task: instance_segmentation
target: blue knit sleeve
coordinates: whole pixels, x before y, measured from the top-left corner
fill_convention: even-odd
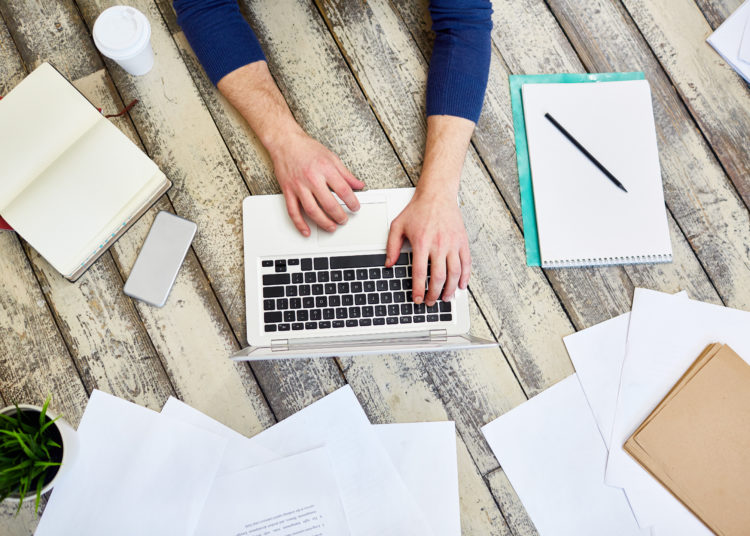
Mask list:
[[[492,9],[490,0],[431,0],[429,7],[435,39],[428,78],[426,104],[427,115],[450,115],[462,117],[476,122],[480,114],[487,84],[491,52]]]
[[[216,84],[227,74],[244,65],[266,59],[257,38],[241,14],[236,0],[174,0],[173,4],[177,15],[177,20],[194,51],[212,82]]]

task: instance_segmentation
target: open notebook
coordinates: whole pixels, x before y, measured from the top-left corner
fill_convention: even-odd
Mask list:
[[[0,101],[0,131],[13,134],[5,137],[0,145],[0,160],[3,170],[0,182],[0,215],[56,269],[68,279],[75,280],[172,185],[154,163],[92,105],[53,67],[44,62]]]
[[[523,103],[542,266],[550,268],[559,267],[661,262],[671,262],[672,252],[663,192],[650,90],[646,80],[595,83],[526,84],[522,87]],[[551,115],[625,186],[627,193],[619,189],[545,117],[546,112]]]

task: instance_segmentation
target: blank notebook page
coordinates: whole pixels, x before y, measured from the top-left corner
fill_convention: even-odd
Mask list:
[[[671,261],[672,253],[662,185],[650,90],[647,80],[573,84],[527,84],[522,89],[542,265],[549,267],[620,264]],[[618,188],[558,130],[545,117],[546,112],[552,116],[625,186],[627,194]]]

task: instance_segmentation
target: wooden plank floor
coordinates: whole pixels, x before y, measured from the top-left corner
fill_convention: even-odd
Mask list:
[[[484,108],[465,164],[460,196],[475,265],[470,284],[473,332],[500,342],[499,349],[468,352],[233,364],[226,357],[245,342],[241,202],[246,195],[279,193],[267,155],[249,128],[209,82],[177,24],[170,0],[127,0],[149,16],[157,65],[146,77],[131,77],[97,53],[89,34],[95,18],[113,0],[11,0],[0,2],[0,95],[5,94],[42,61],[51,61],[94,103],[110,113],[136,97],[141,102],[126,116],[113,122],[152,157],[174,183],[170,193],[74,285],[64,280],[34,251],[11,233],[0,233],[0,402],[38,402],[51,392],[55,410],[77,425],[91,390],[97,388],[157,410],[171,394],[248,435],[254,434],[345,384],[351,385],[373,423],[456,420],[463,535],[528,535],[537,533],[481,434],[479,427],[574,372],[560,338],[628,310],[636,285],[671,292],[686,288],[694,298],[750,310],[750,89],[704,42],[709,35],[743,0],[495,0],[491,72]],[[645,70],[652,87],[666,199],[675,258],[669,265],[543,271],[525,266],[508,83],[508,74]],[[261,40],[273,75],[299,123],[330,148],[371,188],[410,186],[418,180],[425,135],[424,94],[432,40],[426,0],[240,0],[241,9]],[[199,223],[198,233],[166,306],[158,310],[123,296],[122,287],[157,210],[169,210]],[[0,505],[0,535],[31,535],[37,522],[29,504],[16,518],[8,505]]]

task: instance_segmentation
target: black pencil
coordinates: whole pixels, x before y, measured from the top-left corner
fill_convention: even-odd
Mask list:
[[[545,113],[545,117],[572,143],[601,171],[620,189],[627,193],[627,190],[620,181],[613,176],[589,151],[585,148],[561,125],[548,113]]]

